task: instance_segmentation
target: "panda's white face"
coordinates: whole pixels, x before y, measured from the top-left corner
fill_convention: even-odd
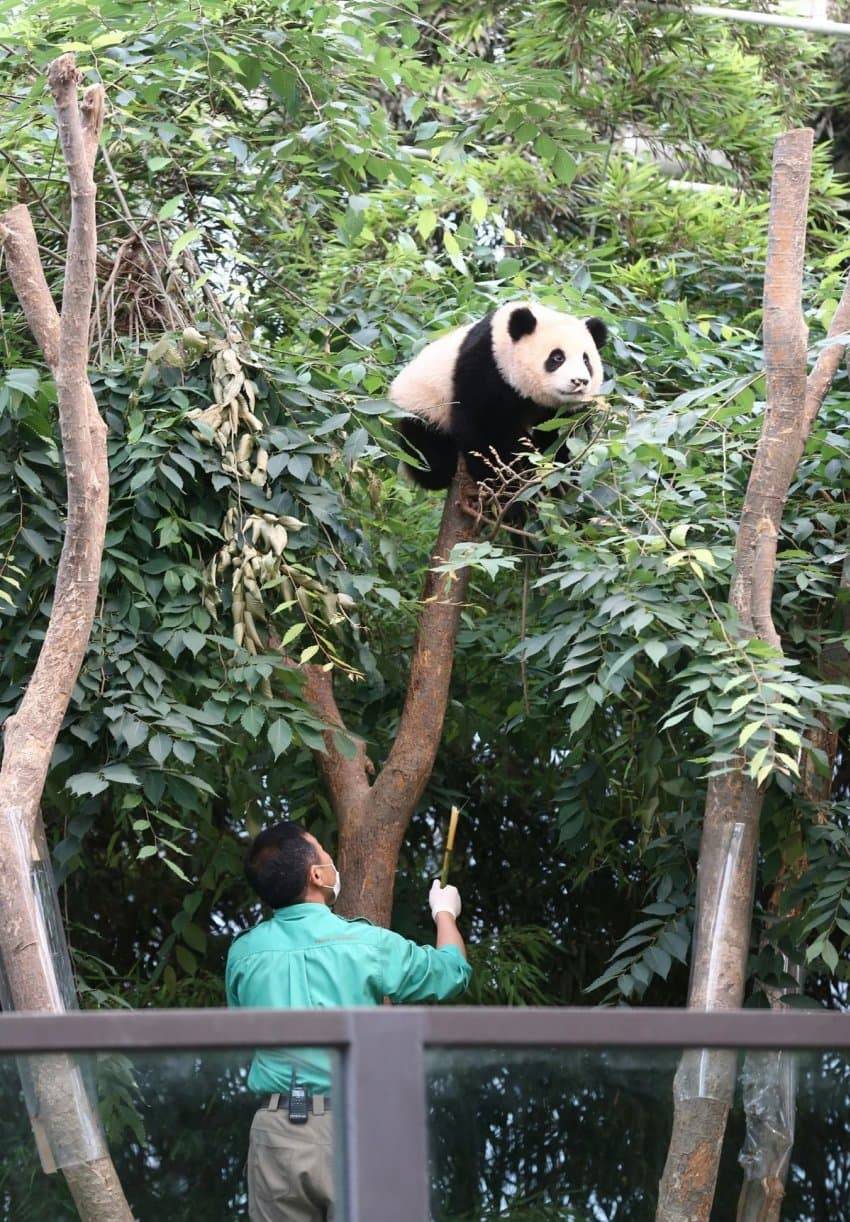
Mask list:
[[[597,346],[605,341],[606,329],[599,319],[585,320],[532,303],[520,302],[501,307],[493,314],[492,329],[494,358],[502,376],[520,394],[542,407],[555,410],[563,405],[572,405],[574,412],[599,393],[603,378],[602,365]]]

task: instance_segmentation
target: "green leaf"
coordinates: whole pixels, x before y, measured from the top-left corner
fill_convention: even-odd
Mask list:
[[[693,719],[696,725],[705,733],[711,737],[714,733],[714,725],[712,716],[700,706],[695,706],[693,713]]]
[[[433,232],[437,225],[438,221],[437,214],[428,208],[419,213],[416,224],[417,230],[423,240],[427,240]]]
[[[139,778],[130,767],[122,763],[107,766],[102,770],[101,775],[109,782],[136,786],[140,785]]]
[[[163,764],[171,752],[173,744],[172,740],[169,736],[162,733],[157,733],[151,737],[148,743],[148,750],[153,759],[159,764]]]
[[[594,701],[589,696],[584,695],[573,711],[570,721],[570,732],[573,734],[577,733],[587,722],[591,716],[596,706]]]
[[[553,167],[556,177],[565,185],[570,185],[575,178],[578,170],[578,164],[568,151],[562,148],[556,152],[553,161]]]
[[[487,201],[483,196],[475,196],[471,203],[470,210],[473,221],[480,223],[486,217],[488,208]]]
[[[202,955],[206,952],[206,936],[199,926],[191,922],[185,925],[181,931],[181,936],[188,946]]]
[[[279,717],[274,723],[269,726],[267,734],[270,745],[276,759],[285,751],[292,741],[292,731],[288,722]]]
[[[155,845],[144,845],[139,851],[137,855],[138,859],[143,860],[152,857],[157,853],[157,849]]]
[[[169,198],[158,210],[157,216],[160,221],[171,219],[180,208],[185,197],[182,193]]]
[[[204,647],[207,641],[207,636],[193,629],[185,629],[181,635],[182,642],[195,658]]]
[[[188,765],[192,764],[196,755],[196,747],[190,742],[182,740],[173,741],[172,750],[176,758]]]
[[[286,631],[281,641],[281,648],[285,648],[299,637],[306,627],[306,623],[302,621],[291,626]]]
[[[98,49],[123,43],[127,37],[127,31],[113,30],[96,36],[92,40],[90,45],[92,49]]]
[[[666,980],[671,966],[672,960],[670,954],[657,946],[647,948],[643,956],[644,961],[651,969],[656,974]]]
[[[240,719],[242,725],[248,734],[255,737],[261,730],[265,722],[265,714],[260,706],[254,705],[249,705],[244,711]]]
[[[759,720],[748,723],[741,731],[738,741],[738,746],[743,747],[749,740],[763,725],[763,721]]]
[[[175,945],[175,954],[179,964],[187,974],[194,975],[197,970],[197,960],[191,951],[179,944]]]
[[[66,782],[66,787],[74,796],[97,795],[108,788],[108,783],[100,774],[84,772],[70,777]]]
[[[665,642],[658,640],[651,640],[643,643],[643,650],[650,658],[657,667],[660,662],[666,655],[668,646]]]
[[[201,231],[196,228],[191,228],[178,237],[172,246],[170,256],[172,260],[176,259],[178,255],[192,243],[201,237]]]
[[[186,883],[191,883],[191,881],[179,865],[167,857],[162,859],[165,866],[179,878]]]
[[[148,169],[153,173],[155,173],[169,165],[171,162],[171,158],[167,156],[156,156],[149,159],[147,163]]]

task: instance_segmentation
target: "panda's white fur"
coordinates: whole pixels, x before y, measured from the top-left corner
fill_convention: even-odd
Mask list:
[[[390,399],[412,415],[400,425],[407,444],[429,467],[407,468],[415,480],[427,488],[448,487],[461,452],[474,479],[485,479],[489,471],[488,456],[512,463],[533,435],[534,427],[563,407],[571,415],[599,393],[604,375],[596,341],[603,344],[607,328],[599,319],[581,319],[526,300],[503,305],[479,322],[460,327],[427,345],[396,377],[389,390]]]
[[[390,386],[389,397],[397,406],[422,418],[438,428],[447,428],[454,395],[454,374],[460,348],[464,339],[474,324],[467,324],[452,331],[425,346],[413,360],[398,374]]]
[[[584,401],[598,395],[603,379],[602,365],[596,345],[588,330],[585,320],[530,302],[519,302],[500,307],[492,317],[492,343],[495,362],[504,379],[521,395],[544,407],[556,408],[569,401]],[[532,312],[538,323],[534,331],[517,342],[509,334],[509,319],[517,308],[525,308]],[[561,349],[567,359],[553,374],[545,371],[545,360],[553,349]],[[583,358],[586,353],[592,369],[587,369]]]

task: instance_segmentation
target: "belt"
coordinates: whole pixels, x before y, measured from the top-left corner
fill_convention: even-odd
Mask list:
[[[319,1094],[307,1095],[307,1105],[308,1111],[317,1116],[331,1111],[331,1099],[329,1095]],[[280,1109],[288,1109],[289,1103],[289,1092],[273,1093],[268,1096],[265,1105],[266,1109],[273,1111]]]

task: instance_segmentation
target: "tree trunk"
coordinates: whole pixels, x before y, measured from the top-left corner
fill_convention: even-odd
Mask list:
[[[60,141],[70,179],[71,213],[61,318],[57,314],[44,277],[31,220],[24,205],[9,210],[0,225],[10,276],[30,326],[55,377],[68,490],[67,526],[57,573],[52,611],[35,669],[16,713],[5,722],[0,788],[0,939],[6,1005],[20,1011],[63,1011],[66,1002],[57,958],[52,954],[45,910],[34,887],[34,873],[47,867],[40,854],[40,802],[54,746],[87,648],[96,607],[108,504],[107,428],[99,416],[87,373],[89,320],[95,277],[96,233],[93,168],[103,120],[103,89],[93,85],[78,105],[78,76],[73,56],[64,55],[52,63],[47,76],[57,111]],[[70,1057],[61,1055],[29,1058],[24,1086],[44,1169],[62,1169],[82,1219],[100,1222],[125,1222],[132,1217],[104,1140],[97,1112],[87,1094],[80,1070]]]
[[[779,649],[781,644],[771,613],[777,542],[783,505],[813,422],[841,359],[843,344],[824,348],[810,376],[806,379],[806,332],[801,306],[806,217],[813,132],[803,129],[780,136],[775,147],[764,299],[764,346],[768,398],[763,427],[742,510],[730,595],[742,637],[757,637]],[[748,774],[741,756],[725,774],[709,780],[698,866],[698,891],[688,1008],[716,1010],[737,1008],[743,1003],[763,792]],[[711,1213],[722,1144],[735,1084],[736,1055],[727,1051],[691,1050],[683,1055],[674,1084],[674,1119],[668,1155],[659,1191],[657,1222],[707,1222]],[[850,324],[850,289],[846,287],[829,332],[831,338],[844,333]]]
[[[347,734],[335,699],[331,675],[318,666],[306,666],[305,695],[329,728],[324,734],[325,750],[315,754],[339,822],[338,864],[343,887],[335,910],[345,916],[364,916],[377,924],[388,925],[391,917],[395,874],[404,834],[429,779],[439,745],[448,697],[458,625],[470,575],[466,568],[449,574],[435,572],[433,567],[448,559],[455,544],[471,541],[477,535],[478,523],[466,504],[471,489],[462,460],[446,496],[440,530],[424,585],[422,606],[405,700],[396,736],[384,766],[371,783],[374,768],[361,741],[354,738],[355,748],[346,753],[339,750],[338,734]]]
[[[736,1222],[779,1222],[794,1138],[797,1076],[797,1055],[783,1050],[747,1053],[742,1074],[746,1135],[738,1160],[744,1171],[744,1180],[739,1197]],[[827,762],[826,771],[815,769],[811,754],[804,755],[801,761],[801,791],[803,798],[818,810],[817,821],[826,822],[831,792],[832,776],[838,743],[837,732],[824,725],[808,732],[812,746],[822,752]],[[790,981],[766,987],[770,1008],[784,1010],[789,994],[802,994],[805,977],[803,963],[793,964],[783,955],[783,967]],[[805,854],[779,872],[770,896],[767,909],[776,919],[782,914],[782,902],[788,887],[801,878],[809,864]],[[829,681],[847,680],[850,660],[842,645],[845,665],[840,669],[829,665]],[[840,587],[847,588],[848,568],[846,564]]]

